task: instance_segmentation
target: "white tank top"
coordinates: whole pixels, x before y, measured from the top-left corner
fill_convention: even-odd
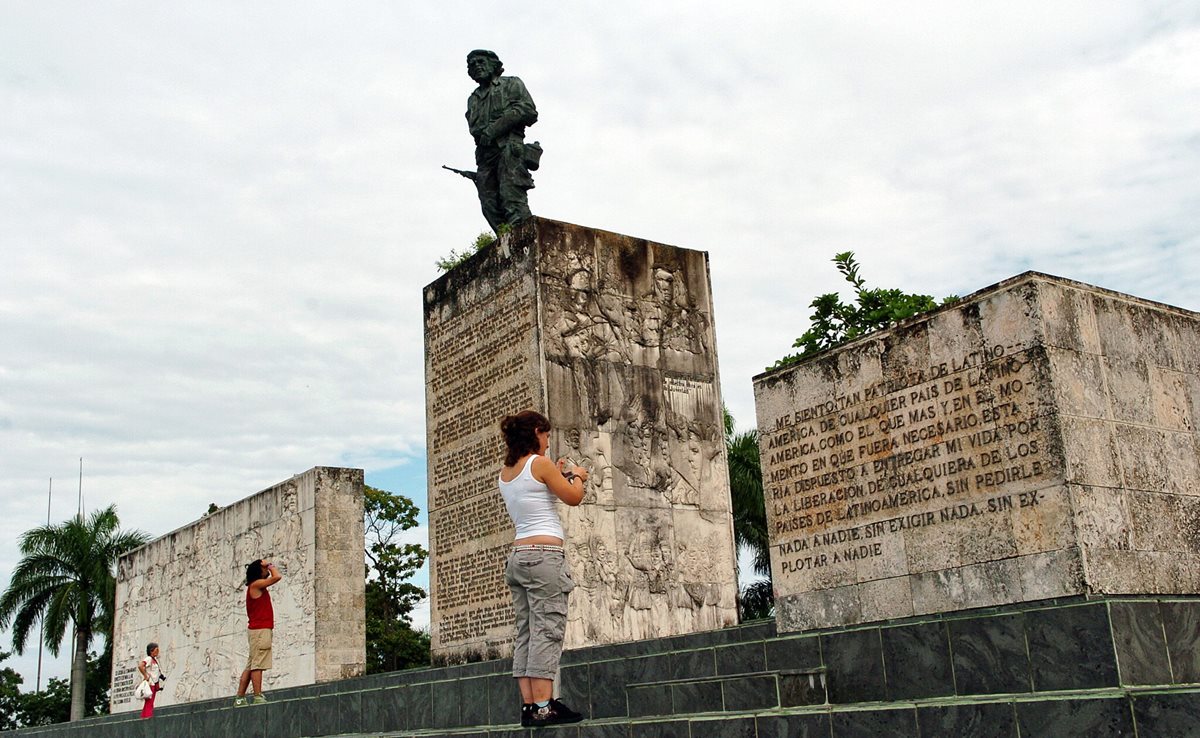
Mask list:
[[[536,480],[531,471],[533,461],[538,455],[534,454],[529,457],[521,471],[512,481],[506,482],[502,479],[498,479],[499,488],[509,514],[516,528],[516,539],[537,535],[548,535],[564,539],[564,531],[555,506],[556,497],[545,484]]]

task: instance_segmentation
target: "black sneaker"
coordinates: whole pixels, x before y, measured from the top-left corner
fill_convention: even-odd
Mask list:
[[[530,727],[541,727],[551,725],[576,723],[583,719],[583,715],[572,710],[560,701],[552,698],[548,706],[541,708],[536,708],[532,711]]]
[[[533,726],[533,720],[532,716],[535,708],[534,704],[531,703],[527,704],[522,704],[521,713],[521,726],[527,728]]]
[[[560,723],[574,723],[583,720],[584,716],[580,713],[574,711],[560,701],[552,698],[551,705],[561,717]]]

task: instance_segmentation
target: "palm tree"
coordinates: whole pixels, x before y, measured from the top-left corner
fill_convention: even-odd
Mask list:
[[[21,559],[14,570],[8,587],[0,597],[0,628],[12,626],[13,646],[17,653],[23,653],[30,632],[39,619],[44,625],[44,642],[51,654],[57,655],[70,621],[73,625],[74,649],[71,677],[71,721],[82,719],[84,713],[88,647],[94,634],[102,631],[108,638],[114,610],[115,590],[114,566],[121,555],[145,543],[149,537],[141,531],[120,531],[115,505],[85,517],[81,514],[62,523],[37,527],[24,533],[20,540]]]
[[[774,604],[770,570],[769,543],[757,430],[752,430],[739,434],[735,433],[734,420],[725,408],[724,417],[728,468],[734,523],[735,542],[739,551],[748,547],[753,553],[753,571],[767,578],[744,586],[739,593],[739,609],[742,621],[770,616]]]

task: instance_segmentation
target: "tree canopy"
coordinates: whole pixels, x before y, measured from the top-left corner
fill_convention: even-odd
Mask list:
[[[20,690],[20,686],[23,682],[23,677],[10,667],[2,667],[0,671],[0,731],[12,730],[23,725],[20,719],[20,713],[23,695]],[[0,663],[4,662],[12,654],[0,650]]]
[[[16,687],[23,682],[23,678],[10,668],[0,669],[0,731],[20,727],[44,726],[69,721],[72,693],[70,684],[66,679],[50,678],[42,690],[22,693]],[[89,653],[87,663],[85,717],[109,714],[109,685],[111,670],[111,648],[106,648],[103,654]],[[8,655],[0,652],[0,662]]]
[[[743,621],[767,617],[771,614],[774,602],[771,578],[768,531],[758,443],[758,432],[754,429],[739,434],[735,432],[735,421],[726,408],[724,418],[727,459],[734,528],[735,543],[739,552],[747,548],[753,553],[753,571],[766,578],[739,587],[739,616]]]
[[[867,288],[859,271],[860,267],[851,251],[835,254],[833,260],[838,270],[855,290],[855,303],[844,303],[837,292],[822,294],[809,303],[815,311],[810,315],[810,328],[792,344],[801,351],[783,357],[767,369],[776,369],[796,363],[810,356],[876,330],[888,327],[901,320],[958,300],[957,296],[944,297],[939,304],[932,296],[905,292],[898,289]]]
[[[420,544],[402,542],[404,531],[417,527],[419,510],[410,498],[366,485],[364,489],[364,526],[366,537],[366,604],[367,672],[374,673],[430,665],[429,635],[412,628],[411,613],[426,596],[426,592],[408,580],[425,563],[428,553]]]
[[[51,524],[31,529],[21,536],[19,546],[21,557],[0,600],[0,627],[11,627],[13,648],[18,653],[23,653],[35,624],[44,624],[44,644],[52,655],[58,654],[69,625],[73,632],[75,652],[71,676],[71,720],[81,719],[85,712],[88,649],[95,633],[102,633],[107,637],[112,624],[115,595],[114,566],[121,555],[145,543],[148,537],[140,531],[120,531],[115,505],[86,516],[79,515],[59,524]]]

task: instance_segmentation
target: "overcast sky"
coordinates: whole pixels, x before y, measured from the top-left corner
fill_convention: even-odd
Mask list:
[[[116,504],[123,524],[156,536],[316,465],[365,467],[368,481],[425,502],[421,288],[438,276],[433,262],[487,229],[470,183],[439,169],[442,164],[471,168],[473,149],[464,122],[467,50],[492,48],[531,91],[541,116],[528,135],[546,148],[530,206],[538,215],[710,252],[723,394],[743,430],[754,421],[751,377],[784,353],[805,329],[813,297],[841,286],[830,257],[853,249],[870,284],[944,296],[969,293],[1028,269],[1039,270],[1195,310],[1200,297],[1200,2],[1031,2],[801,3],[595,2],[539,3],[72,2],[7,0],[0,9],[0,586],[8,582],[21,532],[45,522],[48,479],[54,478],[53,520],[75,511],[80,457],[86,508]],[[10,661],[33,686],[37,644]],[[65,658],[46,671],[66,677]]]

